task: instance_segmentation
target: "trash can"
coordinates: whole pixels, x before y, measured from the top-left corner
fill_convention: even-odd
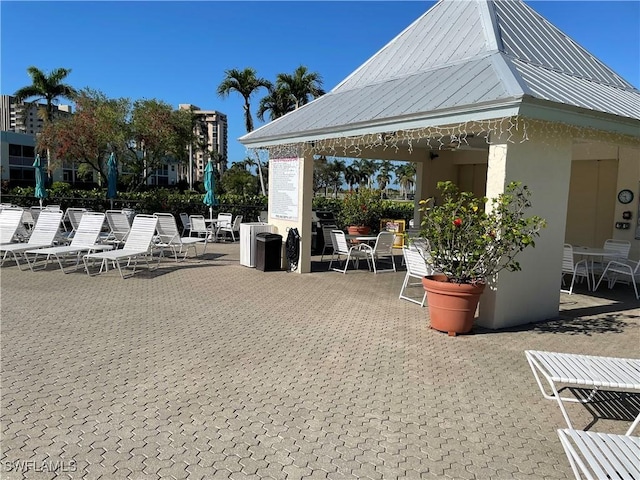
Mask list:
[[[256,269],[263,271],[277,271],[281,270],[282,235],[267,232],[263,232],[256,234],[256,240],[255,265]]]

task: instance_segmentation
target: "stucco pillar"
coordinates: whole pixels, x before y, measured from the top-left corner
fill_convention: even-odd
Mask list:
[[[312,152],[303,153],[299,151],[298,156],[298,197],[297,220],[288,220],[271,217],[274,210],[271,205],[273,197],[271,190],[273,185],[277,183],[272,180],[273,169],[269,169],[269,216],[268,223],[276,227],[276,232],[283,236],[283,267],[287,267],[284,245],[290,228],[297,228],[301,236],[300,254],[297,273],[310,273],[311,267],[312,219],[311,221],[313,193],[313,165],[314,161]]]
[[[532,207],[527,210],[527,216],[538,215],[546,219],[547,225],[535,241],[535,248],[526,248],[517,258],[523,270],[516,272],[504,271],[498,274],[496,281],[485,290],[480,303],[478,324],[493,329],[502,328],[534,322],[556,317],[559,311],[562,253],[564,241],[571,167],[572,143],[571,138],[536,138],[535,132],[531,132],[530,139],[521,143],[510,143],[493,139],[489,151],[486,196],[490,198],[504,192],[507,184],[512,181],[519,181],[530,188]]]

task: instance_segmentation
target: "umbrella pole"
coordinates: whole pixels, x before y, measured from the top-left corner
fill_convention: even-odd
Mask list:
[[[41,198],[39,200],[39,204],[41,210],[43,207],[43,199]]]
[[[113,200],[114,199],[110,199],[110,208],[112,211],[114,207]]]
[[[216,239],[213,235],[213,224],[212,219],[213,221],[212,214],[212,206],[209,207],[210,219],[211,223],[210,223],[212,231],[211,229],[211,233],[212,232],[210,236],[211,241],[216,241]]]

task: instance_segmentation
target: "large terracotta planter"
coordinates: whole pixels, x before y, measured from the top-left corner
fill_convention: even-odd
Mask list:
[[[372,229],[368,226],[348,226],[347,228],[349,236],[350,235],[354,235],[365,236],[370,235]]]
[[[445,274],[423,277],[422,283],[427,295],[431,328],[447,333],[451,336],[471,331],[473,324],[476,310],[480,297],[484,290],[486,284],[460,284],[447,282]]]

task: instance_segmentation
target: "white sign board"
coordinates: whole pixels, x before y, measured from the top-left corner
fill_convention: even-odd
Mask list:
[[[269,167],[271,174],[270,197],[270,217],[280,219],[298,221],[299,191],[299,182],[300,158],[278,158],[270,160]]]

